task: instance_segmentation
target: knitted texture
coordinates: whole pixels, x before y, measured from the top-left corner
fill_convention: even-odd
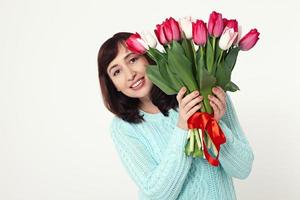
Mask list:
[[[138,124],[131,124],[119,118],[114,117],[111,123],[110,130],[111,136],[116,148],[122,163],[139,189],[139,199],[144,200],[172,200],[176,199],[181,200],[232,200],[236,199],[232,176],[239,179],[245,179],[250,174],[254,157],[253,151],[247,140],[239,122],[230,96],[226,92],[226,111],[219,123],[226,137],[226,143],[221,145],[219,157],[220,165],[217,167],[211,166],[204,158],[194,158],[185,155],[184,150],[187,139],[188,132],[176,126],[178,118],[178,112],[172,109],[170,109],[168,118],[161,113],[152,114],[139,110],[144,116],[145,122]]]

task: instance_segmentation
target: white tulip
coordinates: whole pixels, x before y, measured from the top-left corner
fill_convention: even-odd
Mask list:
[[[233,28],[225,27],[224,31],[223,32],[219,41],[219,46],[222,50],[226,50],[229,49],[234,41],[238,34],[236,31],[235,33]]]
[[[238,45],[239,41],[240,41],[242,33],[242,26],[239,25],[238,28],[238,35],[234,43],[234,45]]]
[[[184,32],[187,39],[191,39],[193,35],[192,32],[192,22],[196,21],[190,16],[187,16],[179,19],[179,24],[182,31]]]
[[[148,45],[149,46],[152,48],[155,48],[157,46],[157,42],[154,36],[151,32],[147,31],[143,31],[142,33],[141,31],[141,35],[140,33],[142,40],[143,40],[147,47],[144,48],[149,49]],[[143,45],[144,47],[144,44]]]

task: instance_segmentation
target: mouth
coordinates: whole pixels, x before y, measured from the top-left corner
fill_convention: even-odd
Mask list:
[[[143,77],[139,79],[130,86],[131,89],[136,90],[137,90],[143,87],[145,83],[145,78]]]

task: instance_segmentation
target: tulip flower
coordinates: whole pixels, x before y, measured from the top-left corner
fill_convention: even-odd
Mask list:
[[[166,37],[163,29],[163,25],[161,24],[162,25],[158,25],[160,24],[156,25],[156,29],[154,31],[157,38],[160,44],[164,45],[168,43],[169,42]]]
[[[207,32],[208,32],[207,30],[206,23],[205,23],[201,20],[197,20],[194,24],[194,22],[192,23],[193,39],[194,43],[198,45],[203,46],[206,44],[207,40]]]
[[[191,17],[189,16],[187,17],[181,18],[179,19],[179,23],[181,30],[185,35],[185,36],[187,39],[191,39],[193,37],[192,28],[192,24],[194,21],[195,20]]]
[[[229,20],[227,20],[225,27],[233,28],[235,33],[236,31],[238,34],[238,24],[237,20],[233,19]],[[238,38],[237,36],[233,42],[235,45],[237,43],[238,39]]]
[[[233,44],[237,46],[239,41],[240,41],[242,33],[242,26],[238,25],[238,35],[235,40]]]
[[[252,48],[258,41],[260,33],[254,28],[240,40],[242,30],[236,19],[231,19],[223,18],[221,13],[213,11],[210,15],[207,25],[203,20],[195,20],[190,16],[182,18],[177,21],[171,17],[166,19],[161,24],[157,24],[154,31],[156,38],[153,37],[153,33],[145,32],[132,34],[126,41],[127,46],[130,51],[139,54],[147,54],[155,63],[147,66],[147,75],[149,79],[167,95],[173,95],[178,93],[184,85],[188,94],[198,89],[203,97],[202,106],[187,121],[189,127],[187,140],[184,151],[187,156],[202,157],[208,161],[212,166],[217,166],[220,164],[218,158],[220,152],[221,144],[226,143],[226,137],[213,115],[215,109],[207,96],[213,95],[212,88],[217,85],[225,91],[235,92],[240,89],[237,85],[231,81],[232,75],[240,50],[246,51]],[[157,39],[163,46],[163,50],[156,49],[157,43]],[[196,51],[195,44],[199,47]]]
[[[221,19],[223,20],[223,27],[225,27],[227,25],[228,19],[226,18]]]
[[[179,24],[174,18],[171,17],[165,22],[166,24],[165,28],[166,27],[170,27],[172,32],[172,40],[176,40],[177,41],[181,39],[181,36]]]
[[[234,30],[234,32],[238,32],[238,24],[237,20],[233,19],[229,20],[228,20],[225,26],[230,27],[228,28],[233,28]]]
[[[223,32],[219,41],[219,46],[222,50],[226,50],[230,48],[236,38],[238,34],[238,32],[236,32],[235,33],[234,28],[230,28],[227,26],[226,26]]]
[[[141,35],[140,33],[142,39],[149,47],[154,48],[157,46],[157,42],[155,38],[152,33],[151,33],[148,31],[143,31],[142,33],[141,31]]]
[[[138,33],[134,33],[136,34],[133,34],[127,39],[125,43],[126,43],[128,50],[129,50],[137,54],[144,54],[148,49],[148,45],[142,40],[141,36]]]
[[[170,17],[170,18],[165,20],[161,25],[157,25],[156,27],[157,27],[154,31],[159,42],[163,45],[170,43],[174,40],[177,41],[181,39],[181,34],[179,24],[174,18]]]
[[[239,47],[241,50],[246,51],[250,50],[256,43],[259,39],[259,37],[258,37],[260,33],[256,30],[258,29],[251,29],[239,42]]]
[[[224,26],[222,16],[223,15],[214,11],[210,14],[208,25],[208,32],[210,36],[214,37],[218,37],[222,34]]]

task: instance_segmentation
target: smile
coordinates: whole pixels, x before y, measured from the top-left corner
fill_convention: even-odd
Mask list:
[[[138,89],[142,88],[145,83],[145,81],[144,77],[140,79],[131,86],[130,88],[134,90],[138,90]]]

